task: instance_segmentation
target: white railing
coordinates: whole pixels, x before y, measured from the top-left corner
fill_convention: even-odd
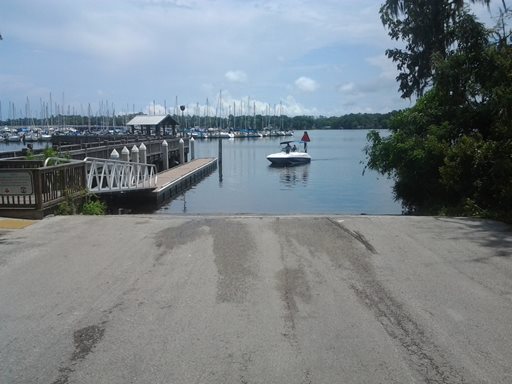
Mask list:
[[[43,166],[46,167],[54,165],[57,165],[69,163],[81,163],[82,161],[83,160],[78,160],[65,158],[53,157],[49,157],[45,159]]]
[[[155,189],[157,182],[157,175],[156,166],[151,164],[138,163],[116,160],[86,157],[84,160],[87,164],[87,187],[89,191],[96,193],[103,193],[129,191],[144,189]]]

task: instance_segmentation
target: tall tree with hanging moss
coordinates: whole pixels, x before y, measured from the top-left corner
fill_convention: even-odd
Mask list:
[[[381,21],[388,28],[389,34],[394,40],[402,40],[405,44],[405,49],[395,48],[386,50],[386,55],[396,63],[399,73],[397,80],[399,84],[399,90],[403,98],[409,98],[414,95],[420,97],[431,84],[433,73],[433,65],[432,60],[433,56],[447,57],[457,41],[456,31],[457,19],[464,10],[464,1],[460,0],[388,0],[380,8]],[[491,0],[475,0],[471,2],[480,2],[488,5]]]
[[[445,5],[444,15],[444,25],[448,25],[449,39],[437,44],[437,49],[423,47],[420,43],[418,50],[413,52],[408,51],[409,58],[419,55],[429,62],[428,70],[420,72],[417,65],[408,70],[403,66],[404,77],[397,78],[402,89],[419,96],[415,106],[397,114],[390,122],[391,135],[383,137],[376,131],[369,133],[369,144],[366,149],[367,157],[367,166],[395,179],[394,192],[396,198],[401,200],[405,211],[420,214],[450,214],[492,217],[512,222],[512,44],[510,30],[506,25],[511,13],[504,1],[497,27],[488,31],[465,7],[453,8],[452,2],[439,0]],[[413,22],[422,13],[412,5],[425,6],[423,0],[407,1],[408,8],[397,8],[404,18],[408,18],[410,24],[419,25],[423,21]],[[401,32],[406,39],[411,39],[411,28]],[[450,13],[449,9],[455,9],[455,15]],[[395,9],[389,5],[389,11]]]

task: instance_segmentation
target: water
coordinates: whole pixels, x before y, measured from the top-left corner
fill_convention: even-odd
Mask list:
[[[369,170],[363,175],[364,148],[368,131],[364,130],[309,130],[311,141],[308,146],[308,152],[313,159],[310,164],[287,168],[278,168],[270,167],[266,155],[279,151],[279,142],[284,138],[239,139],[223,140],[223,155],[222,178],[220,168],[192,188],[158,210],[156,214],[322,214],[401,214],[401,206],[399,202],[395,202],[392,195],[392,181]],[[218,157],[218,140],[200,141],[196,142],[196,157]],[[302,132],[297,132],[295,139],[300,139]]]
[[[0,152],[11,152],[20,151],[24,148],[26,148],[28,143],[24,144],[20,142],[11,142],[13,143],[5,142],[0,142]],[[33,142],[29,144],[33,144],[33,149],[43,149],[47,147],[52,145],[51,142]]]
[[[271,138],[223,140],[223,154],[222,181],[219,169],[187,191],[155,212],[159,214],[321,214],[401,214],[401,206],[399,202],[395,202],[392,195],[392,181],[368,169],[362,176],[364,155],[363,149],[366,144],[367,130],[309,130],[311,141],[308,146],[308,152],[313,158],[311,164],[288,168],[278,168],[270,167],[266,155],[279,151],[279,142],[290,138]],[[197,157],[218,157],[218,140],[197,140],[195,144]],[[27,146],[21,143],[0,143],[0,151],[18,151]],[[48,143],[34,142],[34,149],[45,148]],[[302,132],[297,132],[295,139],[300,139]]]

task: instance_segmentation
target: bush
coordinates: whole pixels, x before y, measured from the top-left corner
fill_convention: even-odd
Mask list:
[[[67,190],[65,194],[65,199],[56,209],[54,213],[57,215],[73,215],[77,214],[90,215],[105,215],[107,210],[107,205],[92,194],[88,194],[84,191],[74,196],[73,196]],[[81,205],[80,204],[81,201],[85,201]]]
[[[70,202],[68,198],[67,200],[58,205],[54,213],[57,215],[74,215],[76,212],[76,207],[72,200]]]
[[[84,215],[105,215],[106,211],[106,207],[107,208],[105,203],[99,200],[93,199],[95,200],[90,200],[85,202],[82,207],[81,212]]]

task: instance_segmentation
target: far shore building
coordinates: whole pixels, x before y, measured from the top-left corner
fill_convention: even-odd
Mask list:
[[[134,134],[138,131],[140,131],[140,134],[151,136],[163,136],[171,134],[176,137],[176,126],[179,125],[177,121],[172,118],[168,113],[167,115],[138,115],[131,119],[126,125],[131,129],[131,133]]]

